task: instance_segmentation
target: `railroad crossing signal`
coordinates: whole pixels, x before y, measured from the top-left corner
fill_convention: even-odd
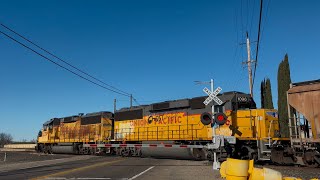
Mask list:
[[[211,80],[211,91],[207,88],[206,87],[202,90],[209,96],[203,103],[207,106],[213,99],[218,105],[222,105],[223,103],[217,96],[222,90],[221,86],[220,88],[219,86],[214,92],[213,89],[213,80]],[[220,164],[217,160],[216,152],[214,150],[214,156],[213,169],[216,170],[220,168]],[[212,123],[212,135],[213,139],[212,140],[213,144],[216,144],[217,142],[216,138],[215,131],[214,121]],[[225,116],[221,116],[221,114],[219,114],[217,118],[216,116],[217,120],[222,122],[218,124],[221,125],[225,123]],[[212,120],[214,120],[213,118],[215,118],[214,115],[214,105],[213,103],[212,110],[212,115],[213,115]],[[205,118],[204,120],[206,120]],[[202,117],[203,119],[203,116]]]
[[[203,103],[206,105],[207,105],[213,100],[219,105],[223,104],[223,102],[216,96],[220,93],[218,92],[221,92],[222,88],[218,87],[213,93],[207,88],[206,87],[202,90],[209,96]]]

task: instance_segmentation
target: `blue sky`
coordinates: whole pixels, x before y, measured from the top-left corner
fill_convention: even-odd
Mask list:
[[[193,84],[195,80],[207,81],[214,77],[216,86],[221,86],[225,92],[233,90],[249,92],[247,69],[242,67],[241,62],[246,59],[246,47],[238,45],[245,41],[245,31],[248,30],[252,41],[257,41],[259,1],[250,0],[210,1],[164,0],[141,1],[19,1],[3,1],[0,10],[0,21],[55,54],[100,79],[124,91],[131,93],[142,104],[155,102],[163,100],[185,98],[205,95],[202,91],[203,86]],[[89,83],[52,64],[8,39],[0,34],[0,101],[1,117],[0,132],[7,132],[13,134],[15,140],[34,139],[43,122],[51,118],[105,110],[113,111],[113,98],[118,98],[118,107],[129,106],[129,98],[105,90]],[[260,52],[254,88],[256,103],[260,106],[259,88],[261,80],[265,77],[271,78],[274,105],[277,106],[277,68],[284,55],[288,52],[291,69],[292,82],[319,79],[320,5],[320,1],[285,1],[265,0],[263,16]],[[255,53],[255,44],[252,44],[253,56]],[[9,32],[1,27],[1,31]]]

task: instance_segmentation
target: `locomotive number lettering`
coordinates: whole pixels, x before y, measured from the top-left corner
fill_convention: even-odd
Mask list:
[[[240,102],[248,102],[248,98],[246,97],[239,97],[236,99]]]

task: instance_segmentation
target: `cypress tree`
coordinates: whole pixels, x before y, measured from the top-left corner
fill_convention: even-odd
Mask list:
[[[267,78],[267,80],[265,82],[265,107],[267,109],[272,109],[274,108],[273,104],[272,95],[271,87],[271,83],[269,78]]]
[[[278,70],[278,78],[277,76],[278,82],[278,108],[279,120],[281,136],[284,137],[289,137],[289,131],[288,122],[289,122],[288,118],[287,99],[287,92],[290,87],[291,80],[290,75],[290,68],[288,59],[288,55],[286,54],[283,61],[280,64]]]
[[[261,90],[261,107],[262,109],[265,107],[264,100],[265,90],[264,83],[265,85],[264,81],[264,79],[261,83],[260,92]]]

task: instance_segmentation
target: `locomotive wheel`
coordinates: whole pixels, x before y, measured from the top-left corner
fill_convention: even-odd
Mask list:
[[[39,144],[41,145],[38,145],[37,150],[38,153],[43,153],[44,151],[44,149],[43,144]]]
[[[193,148],[192,150],[193,156],[195,159],[196,160],[201,160],[205,159],[205,153],[201,150],[203,149]]]
[[[212,151],[208,151],[207,154],[207,158],[209,161],[213,161],[213,152]]]
[[[120,152],[121,156],[124,157],[128,157],[130,154],[130,150],[126,148],[123,148]]]
[[[250,159],[251,160],[258,161],[258,154],[256,153],[252,153]]]
[[[47,145],[47,150],[48,148],[47,153],[49,154],[53,154],[52,147],[51,145]]]
[[[89,155],[90,150],[89,152],[89,148],[84,148],[83,150],[83,154],[87,155],[88,153]]]
[[[92,148],[91,150],[90,148],[88,154],[95,155],[96,155],[97,151],[97,149],[96,148]]]
[[[248,160],[249,158],[249,152],[248,148],[244,146],[244,147],[241,148],[240,155],[240,159],[244,160]]]
[[[311,167],[318,167],[319,165],[315,160],[315,152],[311,151],[308,151],[304,153],[303,158],[303,162],[304,162],[306,166]]]
[[[48,154],[48,147],[45,145],[43,148],[43,152],[44,154]]]
[[[135,153],[135,156],[140,157],[142,156],[141,149],[140,148],[136,148],[134,149]]]

